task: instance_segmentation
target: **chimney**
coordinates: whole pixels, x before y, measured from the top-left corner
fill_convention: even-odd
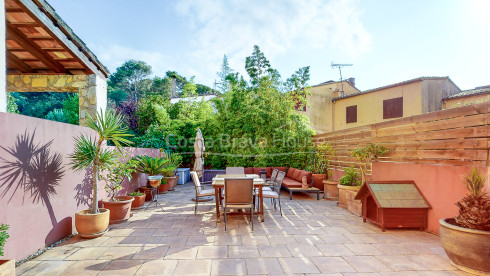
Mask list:
[[[351,77],[352,78],[348,78],[346,81],[351,84],[351,85],[355,87],[355,78]]]
[[[176,89],[177,91],[176,83],[176,79],[175,77],[171,77],[171,98],[176,98],[177,96]]]

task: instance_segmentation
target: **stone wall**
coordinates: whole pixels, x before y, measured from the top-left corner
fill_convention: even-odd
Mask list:
[[[7,75],[7,92],[70,92],[79,94],[80,118],[80,123],[81,125],[86,119],[85,111],[91,115],[94,116],[97,110],[101,108],[105,111],[106,103],[98,103],[97,98],[97,88],[98,84],[96,75]],[[105,79],[103,85],[99,83],[99,86],[104,86],[98,91],[106,90]]]

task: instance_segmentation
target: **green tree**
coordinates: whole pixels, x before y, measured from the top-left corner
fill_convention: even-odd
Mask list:
[[[124,64],[117,68],[115,73],[112,74],[109,78],[109,85],[114,89],[120,89],[124,91],[130,98],[137,99],[149,91],[152,83],[151,79],[148,78],[152,73],[152,67],[143,61],[129,60],[124,63]]]
[[[62,104],[63,106],[63,111],[64,115],[66,118],[68,123],[76,125],[80,124],[79,123],[79,95],[76,93],[72,93],[72,94],[68,96],[68,98],[64,100]]]
[[[230,82],[227,78],[231,73],[232,75],[233,71],[229,65],[227,56],[225,55],[224,55],[221,67],[221,71],[217,73],[218,78],[217,89],[219,92],[224,93],[230,89]]]
[[[252,55],[246,58],[245,64],[245,68],[251,80],[251,84],[255,86],[259,83],[262,78],[267,77],[274,82],[276,82],[280,79],[280,75],[277,70],[272,68],[269,61],[264,54],[256,44],[255,46]]]
[[[12,113],[19,113],[18,104],[17,106],[16,99],[9,93],[7,93],[7,112]]]

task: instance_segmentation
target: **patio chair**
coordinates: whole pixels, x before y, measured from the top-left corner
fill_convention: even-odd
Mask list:
[[[245,170],[244,167],[226,167],[226,174],[245,174]]]
[[[196,195],[195,200],[195,215],[197,212],[197,210],[199,199],[200,198],[208,196],[214,196],[215,194],[215,190],[211,188],[212,189],[203,189],[203,185],[201,185],[201,183],[197,174],[195,171],[191,171],[191,176],[195,186]]]
[[[227,229],[227,209],[250,209],[250,218],[252,230],[253,232],[253,213],[254,209],[253,190],[253,178],[225,178],[224,189],[225,194],[223,208],[224,206],[224,212],[225,232]]]
[[[274,208],[275,212],[277,210],[276,203],[276,199],[278,202],[281,216],[282,218],[282,211],[280,197],[280,191],[282,183],[286,174],[286,173],[281,171],[277,173],[277,176],[274,181],[274,189],[270,191],[263,191],[263,198],[269,198],[273,200]]]

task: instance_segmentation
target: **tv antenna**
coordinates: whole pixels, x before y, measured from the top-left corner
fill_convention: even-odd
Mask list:
[[[353,66],[353,64],[334,64],[332,61],[331,66],[333,68],[338,68],[339,70],[340,75],[341,89],[341,96],[345,95],[344,94],[343,86],[343,82],[341,68],[347,66]]]

